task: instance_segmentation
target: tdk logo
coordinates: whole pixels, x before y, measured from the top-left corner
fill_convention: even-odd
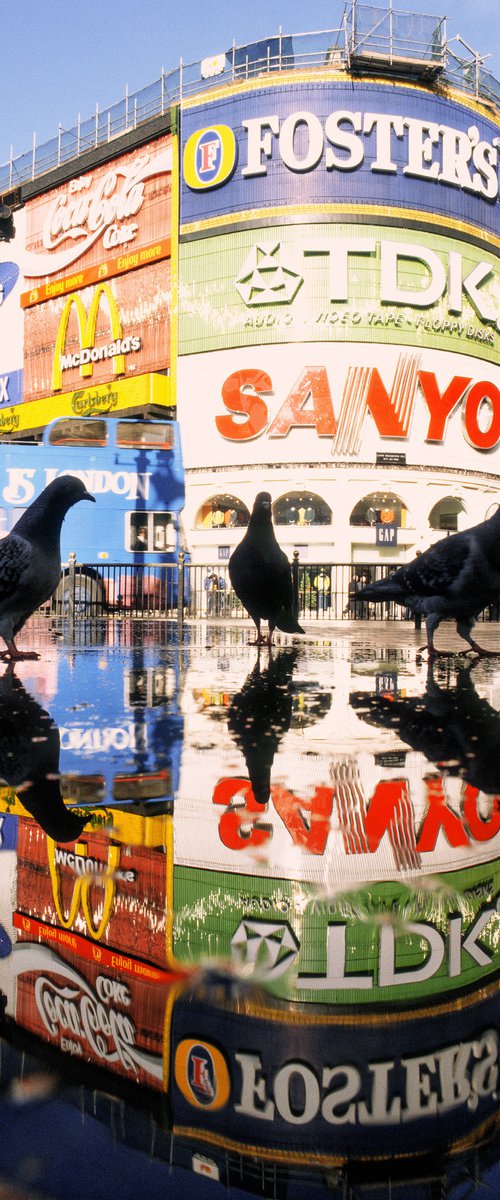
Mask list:
[[[19,269],[18,265],[12,262],[2,262],[0,265],[0,306],[3,304],[15,285],[19,276]]]
[[[232,129],[225,125],[217,125],[194,132],[189,138],[184,149],[183,165],[185,182],[192,190],[202,190],[215,187],[226,181],[232,173],[236,165],[236,140]]]

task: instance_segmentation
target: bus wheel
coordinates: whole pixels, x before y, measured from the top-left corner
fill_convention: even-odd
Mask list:
[[[73,602],[75,614],[79,616],[95,617],[103,614],[104,606],[104,590],[102,581],[98,578],[84,574],[77,574],[75,578]],[[69,575],[65,571],[55,594],[56,611],[68,616],[70,609],[70,584]]]

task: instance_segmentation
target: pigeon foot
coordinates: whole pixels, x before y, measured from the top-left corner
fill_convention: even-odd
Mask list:
[[[500,651],[495,651],[480,647],[476,642],[471,642],[471,646],[470,650],[466,650],[459,653],[464,654],[471,653],[471,650],[483,657],[499,657]]]

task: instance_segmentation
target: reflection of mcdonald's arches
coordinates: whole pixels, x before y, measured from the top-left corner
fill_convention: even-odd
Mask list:
[[[95,290],[88,312],[79,293],[74,293],[67,298],[62,313],[56,338],[51,381],[51,387],[53,391],[61,390],[63,370],[71,366],[80,368],[82,377],[92,376],[94,362],[104,358],[113,358],[113,374],[120,375],[125,374],[125,354],[132,350],[140,350],[141,342],[139,337],[122,338],[122,327],[115,298],[108,283],[99,283]],[[112,340],[109,345],[98,349],[94,348],[98,316],[102,297],[106,300],[109,315],[110,329]],[[73,354],[64,355],[69,322],[74,307],[78,325],[80,350]]]
[[[120,846],[108,845],[108,865],[99,875],[94,871],[89,871],[82,875],[76,875],[69,912],[66,916],[63,911],[61,891],[61,881],[56,860],[56,842],[47,836],[48,860],[54,903],[61,926],[69,930],[73,925],[78,912],[81,907],[90,937],[97,941],[102,937],[110,919],[116,892],[116,873],[120,860]],[[97,926],[94,925],[94,916],[90,904],[90,893],[93,886],[102,887],[104,894],[103,909],[101,918]]]

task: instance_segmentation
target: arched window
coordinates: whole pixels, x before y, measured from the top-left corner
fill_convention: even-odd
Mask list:
[[[195,520],[195,529],[201,529],[230,528],[247,526],[250,516],[247,506],[240,500],[232,495],[224,493],[210,497],[198,510]]]
[[[328,504],[317,494],[295,490],[279,498],[273,505],[273,517],[276,525],[296,525],[300,526],[321,525],[330,525],[332,521],[332,511]]]
[[[448,496],[436,503],[429,514],[429,525],[432,530],[442,530],[454,532],[458,530],[458,520],[459,514],[465,512],[463,501],[456,497]]]
[[[357,503],[351,512],[350,521],[350,526],[372,526],[378,524],[395,524],[399,527],[406,527],[408,523],[408,509],[400,497],[393,493],[380,491],[369,494]]]

